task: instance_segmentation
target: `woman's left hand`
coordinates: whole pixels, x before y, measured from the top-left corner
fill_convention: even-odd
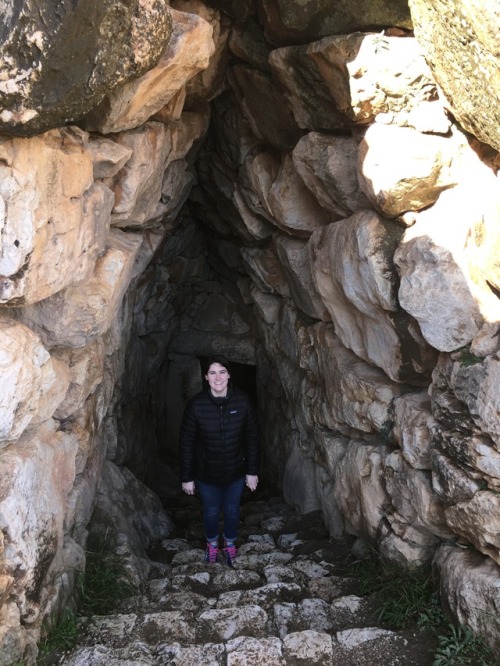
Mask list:
[[[246,475],[246,479],[245,481],[247,486],[251,491],[255,491],[257,487],[258,483],[258,476],[256,475]]]

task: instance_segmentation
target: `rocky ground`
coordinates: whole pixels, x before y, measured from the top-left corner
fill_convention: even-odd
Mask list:
[[[288,507],[279,496],[264,491],[257,495],[246,494],[243,498],[239,553],[233,569],[224,563],[208,564],[204,562],[200,504],[197,498],[180,497],[173,513],[177,532],[152,555],[158,562],[155,574],[140,595],[128,600],[114,614],[81,621],[79,645],[59,662],[67,666],[258,666],[313,665],[372,666],[431,666],[435,641],[430,633],[417,630],[394,631],[376,621],[375,598],[359,596],[360,582],[343,574],[351,543],[330,540],[318,513],[299,515]]]

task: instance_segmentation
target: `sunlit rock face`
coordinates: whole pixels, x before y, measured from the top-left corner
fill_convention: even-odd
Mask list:
[[[134,128],[144,123],[152,116],[171,103],[180,93],[185,92],[186,83],[198,73],[208,67],[210,56],[214,53],[215,46],[212,36],[212,28],[209,23],[196,15],[172,10],[170,12],[172,31],[157,65],[142,76],[124,84],[108,95],[104,99],[85,119],[84,125],[87,129],[96,130],[102,133],[116,132]]]
[[[0,265],[0,302],[4,304],[17,304],[32,303],[47,298],[69,284],[85,279],[92,270],[96,258],[103,250],[109,224],[109,216],[113,202],[112,193],[99,183],[94,183],[91,154],[86,147],[86,135],[79,130],[54,130],[30,139],[10,139],[3,137],[0,144],[2,216],[2,243]]]
[[[83,571],[88,537],[102,535],[110,526],[133,581],[142,582],[151,568],[145,551],[173,529],[165,509],[180,487],[176,467],[177,436],[182,411],[189,397],[203,385],[200,360],[218,352],[256,374],[256,390],[265,455],[264,473],[300,512],[321,509],[331,535],[352,534],[397,562],[414,565],[434,561],[445,602],[456,617],[496,641],[483,616],[496,610],[500,552],[497,497],[500,489],[500,345],[499,266],[500,210],[497,145],[484,130],[495,113],[495,84],[472,98],[481,132],[449,109],[459,87],[439,72],[455,72],[463,90],[474,90],[473,73],[462,64],[476,46],[437,49],[441,18],[428,30],[423,29],[432,4],[412,2],[418,36],[413,37],[407,3],[392,2],[310,3],[262,1],[206,6],[199,0],[175,0],[170,8],[146,0],[121,6],[106,2],[80,20],[83,3],[45,18],[47,32],[70,34],[68,20],[87,36],[90,23],[108,42],[88,41],[96,71],[84,96],[81,77],[63,42],[53,41],[50,63],[67,60],[64,77],[42,59],[46,36],[25,3],[6,16],[0,85],[3,134],[0,141],[0,664],[34,663],[42,622],[71,599],[76,571]],[[495,52],[493,33],[457,1],[445,5],[452,18],[461,12],[481,37],[482,53]],[[19,78],[28,43],[41,63],[35,78]],[[459,39],[459,25],[452,20],[451,39]],[[66,101],[61,92],[72,76]],[[41,103],[37,85],[47,91]]]
[[[451,111],[464,128],[482,141],[500,150],[500,119],[498,78],[500,74],[498,36],[499,5],[497,1],[468,3],[463,1],[449,2],[445,0],[409,0],[416,37],[428,55],[428,60],[438,83],[443,90]]]

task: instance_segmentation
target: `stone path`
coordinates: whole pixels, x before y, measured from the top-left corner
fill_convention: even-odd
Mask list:
[[[246,494],[242,508],[241,546],[233,569],[223,563],[211,564],[204,563],[200,506],[196,498],[181,498],[172,515],[178,528],[173,538],[162,543],[161,551],[154,554],[159,560],[156,577],[149,581],[142,594],[128,601],[114,615],[97,617],[82,623],[85,628],[78,647],[60,662],[66,666],[283,666],[287,665],[322,666],[430,666],[433,661],[428,638],[420,632],[395,632],[376,625],[372,599],[358,597],[357,582],[336,574],[349,551],[348,545],[330,540],[318,513],[299,516],[277,497],[258,499]]]

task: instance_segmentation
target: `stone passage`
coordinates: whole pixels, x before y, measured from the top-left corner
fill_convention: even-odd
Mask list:
[[[242,507],[241,547],[233,569],[224,563],[208,564],[204,562],[201,516],[197,499],[182,499],[174,511],[177,529],[172,538],[164,540],[160,551],[165,563],[157,563],[141,595],[128,600],[115,614],[82,621],[83,635],[79,647],[60,662],[67,666],[167,666],[283,666],[287,665],[322,666],[424,666],[432,664],[431,637],[425,633],[410,631],[395,632],[377,625],[373,598],[359,596],[359,583],[351,578],[338,575],[350,547],[347,543],[330,539],[318,511],[299,516],[278,497],[264,498],[249,500]]]
[[[500,175],[500,64],[498,40],[500,0],[237,0],[11,0],[3,3],[0,45],[0,666],[34,666],[43,626],[73,604],[77,572],[85,570],[88,542],[110,529],[142,586],[151,574],[145,550],[172,535],[165,508],[180,486],[175,469],[180,418],[186,403],[202,386],[201,360],[218,352],[253,372],[267,475],[301,514],[321,510],[329,536],[355,535],[394,562],[433,565],[444,606],[457,623],[468,626],[500,652]]]

